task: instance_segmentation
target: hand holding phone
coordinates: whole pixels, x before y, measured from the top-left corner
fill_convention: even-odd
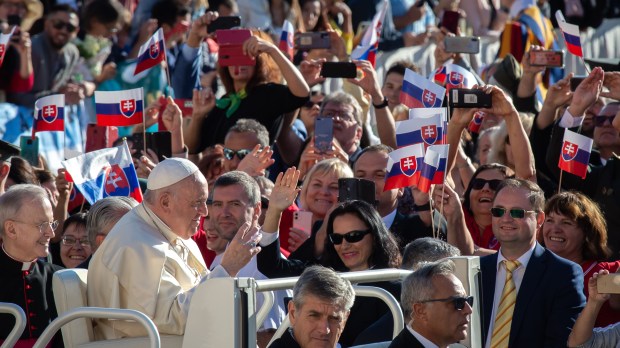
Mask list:
[[[339,178],[338,183],[339,189],[338,202],[344,202],[354,200],[359,200],[364,201],[372,205],[376,205],[377,202],[376,197],[376,192],[375,183],[369,180],[358,178]]]
[[[561,51],[529,51],[529,61],[530,65],[535,66],[556,67],[560,68],[564,66],[564,53]]]
[[[322,65],[320,75],[321,77],[344,78],[357,78],[357,68],[354,62],[323,62]]]
[[[443,14],[441,22],[439,26],[440,28],[443,27],[447,29],[450,33],[457,34],[457,31],[460,18],[460,13],[456,11],[444,11]]]
[[[216,19],[210,23],[207,27],[207,33],[213,33],[218,30],[226,30],[241,26],[240,25],[240,16],[221,16]]]
[[[312,231],[312,219],[313,213],[309,211],[300,211],[302,210],[293,212],[293,227],[300,230],[304,231],[309,237]]]
[[[309,32],[305,33],[299,33],[295,35],[295,47],[300,50],[321,49],[326,49],[331,48],[331,44],[329,32]]]
[[[331,150],[333,138],[333,119],[330,117],[319,117],[315,119],[314,140],[314,147],[317,153],[324,154]]]
[[[29,136],[20,136],[20,156],[28,161],[32,166],[37,167],[39,166],[39,138],[37,137],[33,138]]]
[[[454,108],[488,108],[492,107],[492,98],[490,94],[486,94],[483,90],[475,89],[454,88],[450,90],[449,97],[450,95],[449,105]]]
[[[457,53],[478,54],[480,51],[480,38],[472,36],[446,36],[444,40],[445,51],[449,53]]]
[[[216,31],[217,40],[219,45],[220,45],[218,55],[218,64],[221,66],[252,66],[256,65],[256,60],[252,57],[245,54],[243,50],[243,43],[252,36],[251,30],[241,29],[239,30],[220,30]]]

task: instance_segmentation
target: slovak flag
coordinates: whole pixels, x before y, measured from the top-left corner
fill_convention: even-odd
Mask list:
[[[380,8],[376,13],[370,25],[366,30],[358,46],[352,51],[351,56],[352,59],[369,61],[373,67],[375,66],[376,58],[383,22],[388,6],[388,0],[383,0]]]
[[[67,206],[67,211],[71,213],[72,212],[76,209],[81,207],[85,200],[84,197],[74,184],[70,193],[68,207]],[[72,178],[68,172],[65,172],[65,176],[67,181],[70,182],[74,182]]]
[[[468,130],[472,133],[479,133],[480,131],[481,126],[485,116],[486,116],[486,112],[478,111],[474,113],[474,116],[468,127]]]
[[[409,69],[407,69],[404,77],[402,89],[400,95],[400,102],[410,108],[418,108],[441,107],[444,98],[446,94],[446,89],[432,82],[420,75]]]
[[[426,149],[429,145],[443,144],[445,140],[443,127],[444,125],[441,114],[436,114],[429,117],[409,119],[405,121],[396,122],[396,141],[398,148],[404,147],[417,144],[423,144]]]
[[[456,64],[446,64],[446,81],[445,85],[447,90],[448,91],[454,88],[472,88],[477,81],[472,73],[468,70]]]
[[[573,24],[567,23],[561,11],[557,9],[556,14],[556,18],[558,25],[562,31],[566,46],[569,52],[576,56],[583,57],[583,53],[581,44],[580,39],[580,34],[579,27]]]
[[[561,153],[559,159],[558,167],[562,170],[573,174],[579,176],[583,179],[585,179],[587,172],[590,155],[593,143],[592,139],[577,133],[573,132],[568,129],[565,129]]]
[[[432,75],[432,80],[437,84],[443,86],[445,86],[447,77],[447,67],[444,65],[434,71]]]
[[[141,46],[139,52],[137,60],[137,64],[134,72],[134,76],[157,65],[166,59],[165,54],[166,56],[165,47],[163,29],[159,28],[147,42]]]
[[[6,52],[8,49],[9,41],[15,30],[16,26],[14,26],[11,31],[7,34],[0,34],[0,66],[1,66],[5,56]]]
[[[431,184],[442,184],[445,174],[445,170],[448,153],[447,152],[449,145],[435,145],[429,147],[426,151],[420,172],[420,176],[417,188],[424,193],[428,193],[430,190]]]
[[[385,182],[384,191],[385,191],[397,188],[402,188],[410,186],[417,185],[420,175],[420,169],[424,160],[424,149],[422,144],[417,144],[394,150],[387,155],[389,156],[386,170],[387,174]]]
[[[285,19],[280,37],[279,48],[282,52],[286,54],[289,59],[292,60],[294,55],[294,28],[293,24],[289,21]]]
[[[71,175],[75,185],[85,198],[91,205],[98,200],[110,196],[129,196],[134,198],[137,202],[142,202],[142,193],[139,184],[136,172],[129,149],[125,141],[123,144],[117,147],[90,152],[61,162],[61,163]]]
[[[128,126],[138,124],[143,121],[143,112],[144,108],[143,97],[143,88],[136,88],[136,89],[117,91],[95,91],[95,105],[97,117],[97,124],[101,126]]]
[[[57,94],[48,96],[38,99],[35,103],[35,110],[34,114],[35,118],[33,126],[33,133],[41,131],[64,131],[64,118],[65,114],[64,110],[65,104],[65,98],[64,94]]]

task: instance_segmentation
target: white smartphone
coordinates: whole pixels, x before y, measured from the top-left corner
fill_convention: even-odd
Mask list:
[[[293,219],[293,227],[301,230],[305,232],[309,235],[312,233],[312,212],[308,211],[295,211]]]

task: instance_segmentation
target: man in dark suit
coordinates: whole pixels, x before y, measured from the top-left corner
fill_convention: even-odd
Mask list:
[[[403,283],[401,299],[401,304],[409,310],[405,311],[410,313],[410,322],[392,342],[389,348],[414,348],[435,347],[444,348],[451,344],[461,341],[467,337],[467,329],[472,311],[473,297],[467,296],[461,282],[455,275],[455,264],[449,260],[444,260],[424,265],[407,277]]]
[[[536,243],[536,233],[545,221],[544,206],[544,194],[538,185],[529,181],[517,179],[508,179],[503,182],[498,189],[493,202],[492,215],[492,227],[497,240],[502,244],[499,253],[481,258],[483,316],[482,322],[485,347],[566,347],[567,338],[575,321],[585,304],[585,298],[583,294],[583,274],[580,266],[557,256]],[[512,305],[506,305],[502,299],[513,295]],[[511,289],[511,295],[504,293],[505,287]],[[505,316],[506,308],[513,314]]]

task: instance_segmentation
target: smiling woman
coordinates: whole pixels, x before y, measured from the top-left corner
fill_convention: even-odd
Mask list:
[[[91,245],[86,230],[86,213],[77,213],[66,219],[63,225],[63,236],[60,245],[60,259],[63,267],[70,268],[75,268],[87,259],[92,253]]]

